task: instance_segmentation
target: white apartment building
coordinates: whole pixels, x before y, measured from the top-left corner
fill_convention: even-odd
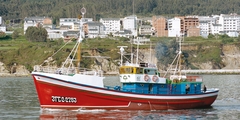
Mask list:
[[[219,17],[219,24],[223,25],[222,26],[222,31],[220,31],[220,33],[225,34],[226,34],[231,37],[238,37],[240,29],[240,16],[234,13],[235,14],[221,14]]]
[[[128,30],[130,30],[131,31],[133,36],[137,36],[137,16],[136,15],[132,15],[132,16],[125,17],[123,20],[123,29]]]
[[[223,28],[221,24],[211,24],[210,28],[211,26],[211,32],[210,33],[214,35],[219,34],[220,34],[220,31],[222,31],[222,27]]]
[[[105,34],[109,34],[112,33],[112,34],[116,32],[121,30],[121,25],[120,18],[102,18],[99,20],[104,26],[104,27]]]
[[[151,25],[142,25],[140,26],[139,27],[139,34],[142,35],[152,35],[152,31],[153,33]]]
[[[94,38],[99,37],[103,38],[107,36],[105,35],[104,30],[104,25],[100,22],[88,22],[86,23],[87,25],[86,29],[87,27],[87,34],[88,38]]]
[[[79,30],[79,25],[80,19],[76,18],[60,18],[59,26],[61,27],[62,26],[70,26],[68,27],[69,29],[70,30]],[[82,18],[83,23],[90,22],[94,20],[91,18]]]
[[[179,18],[171,18],[173,19],[169,19],[168,22],[168,37],[174,37],[182,35],[181,34],[181,19]]]
[[[199,21],[200,35],[201,36],[205,38],[207,38],[209,34],[213,34],[211,29],[212,27],[211,26],[216,24],[217,20],[217,18],[212,16],[198,16]]]
[[[79,29],[79,19],[77,18],[60,18],[59,26],[69,26],[70,31],[71,30],[75,30]],[[77,27],[73,24],[78,24],[78,27]]]

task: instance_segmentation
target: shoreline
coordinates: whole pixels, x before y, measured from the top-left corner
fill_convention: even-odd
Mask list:
[[[212,74],[217,75],[233,75],[237,74],[236,75],[240,74],[240,69],[220,69],[218,70],[182,70],[182,73],[190,74],[194,74],[199,75],[199,74],[208,75]],[[13,74],[7,73],[0,73],[0,77],[31,77],[31,73],[29,74],[21,74],[17,73]],[[107,72],[102,75],[104,76],[116,76],[120,74],[117,72]],[[167,72],[165,71],[160,71],[161,74],[165,74]]]

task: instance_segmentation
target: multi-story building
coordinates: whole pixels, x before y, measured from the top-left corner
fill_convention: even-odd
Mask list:
[[[199,21],[200,35],[201,36],[205,38],[207,38],[209,34],[212,34],[212,29],[211,31],[212,26],[211,28],[212,25],[216,25],[217,21],[217,18],[212,16],[198,16]]]
[[[154,32],[155,36],[160,37],[167,37],[168,35],[168,25],[167,27],[168,23],[168,22],[166,18],[162,16],[153,16],[152,18],[152,22],[153,28],[155,32],[155,34]]]
[[[141,25],[139,28],[139,35],[152,35],[152,31],[153,33],[151,25]]]
[[[132,16],[125,17],[123,20],[123,29],[126,30],[130,30],[131,31],[133,36],[137,36],[137,16],[136,15],[132,15]]]
[[[88,38],[94,38],[99,37],[103,38],[107,36],[105,35],[104,30],[104,25],[100,22],[96,22],[92,21],[94,22],[88,22],[84,24],[83,29],[83,30],[85,34]]]
[[[181,35],[181,19],[179,18],[173,18],[168,20],[168,26],[167,24],[168,28],[168,37],[176,37]]]
[[[182,27],[184,28],[181,28],[184,32],[187,37],[196,36],[200,36],[199,21],[197,17],[198,16],[186,16],[185,18],[184,16],[183,23]]]
[[[210,33],[211,29],[210,24],[209,26],[209,22],[205,21],[199,21],[200,35],[201,36],[205,38],[207,38]]]
[[[60,18],[59,26],[61,27],[68,28],[70,29],[68,30],[79,30],[79,24],[80,26],[79,22],[80,24],[80,19],[76,18]],[[93,21],[93,19],[91,18],[82,18],[82,22],[84,23]]]
[[[226,34],[231,37],[237,37],[239,35],[240,27],[240,15],[238,15],[235,13],[233,14],[220,14],[219,19],[219,24],[223,25],[222,26],[222,31],[220,31],[220,33],[225,34]]]
[[[100,21],[104,26],[105,35],[106,34],[112,34],[116,32],[121,30],[121,23],[120,18],[101,18]]]
[[[222,27],[223,28],[221,24],[211,24],[211,32],[210,33],[214,35],[220,34],[220,31],[222,31]]]

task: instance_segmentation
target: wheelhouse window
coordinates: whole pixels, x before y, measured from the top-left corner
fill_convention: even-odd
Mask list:
[[[143,68],[133,67],[122,67],[119,69],[119,73],[122,74],[143,74]]]
[[[156,69],[144,69],[144,74],[152,75],[156,75],[157,71]]]

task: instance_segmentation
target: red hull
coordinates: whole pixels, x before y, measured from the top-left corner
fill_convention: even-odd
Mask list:
[[[212,92],[196,95],[159,95],[141,94],[137,94],[118,91],[105,89],[106,88],[100,88],[88,86],[83,85],[64,81],[50,78],[42,76],[37,78],[33,75],[34,82],[36,87],[41,108],[67,109],[115,109],[124,110],[122,109],[129,110],[155,110],[178,109],[185,109],[205,107],[209,107],[215,100],[217,98],[218,90]]]

